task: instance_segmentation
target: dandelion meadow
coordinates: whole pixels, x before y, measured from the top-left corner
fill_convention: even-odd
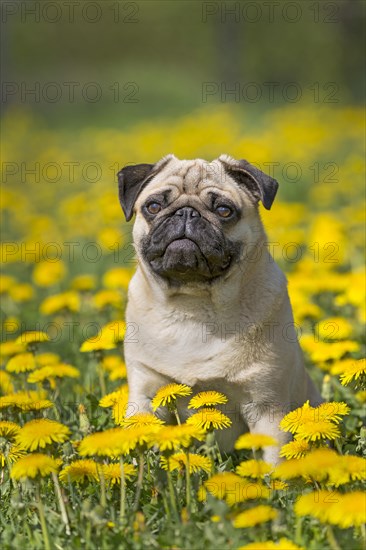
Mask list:
[[[25,109],[10,111],[3,121],[9,138],[2,151],[8,166],[21,160],[48,167],[45,174],[9,172],[2,193],[3,232],[1,284],[3,337],[1,342],[0,399],[1,536],[3,548],[52,549],[172,548],[312,550],[361,550],[365,544],[365,519],[366,431],[362,423],[366,398],[364,232],[365,199],[363,194],[362,115],[357,107],[290,105],[271,109],[254,125],[248,113],[233,106],[203,107],[192,114],[158,124],[140,123],[125,131],[90,126],[78,131],[53,131],[42,118]],[[280,183],[280,194],[270,213],[261,209],[272,255],[286,272],[297,330],[309,371],[325,402],[314,409],[308,403],[284,416],[280,428],[293,437],[281,450],[282,463],[276,466],[263,461],[263,448],[276,442],[264,434],[243,434],[237,440],[234,454],[222,455],[215,441],[215,432],[229,428],[231,421],[225,413],[232,406],[225,395],[212,389],[195,395],[189,386],[173,383],[161,388],[153,398],[151,413],[127,411],[128,389],[122,343],[138,329],[124,324],[127,287],[135,267],[129,227],[124,223],[117,196],[116,171],[127,162],[152,162],[171,151],[181,158],[213,158],[224,152],[249,160],[266,171],[266,163],[277,160],[270,168]],[[159,406],[169,410],[177,422],[170,426],[154,415]],[[183,422],[177,412],[180,399],[187,403],[192,416]],[[76,161],[87,167],[81,177],[71,178],[69,171]]]

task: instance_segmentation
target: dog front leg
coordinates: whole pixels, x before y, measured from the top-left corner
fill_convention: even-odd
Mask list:
[[[263,458],[265,461],[275,465],[283,460],[279,457],[280,448],[291,440],[291,434],[284,432],[280,429],[279,424],[284,415],[284,412],[275,407],[266,404],[266,406],[252,410],[250,415],[246,412],[245,417],[250,433],[267,435],[272,437],[277,441],[277,445],[263,447]]]

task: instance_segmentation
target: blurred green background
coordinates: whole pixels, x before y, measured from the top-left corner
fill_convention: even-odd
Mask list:
[[[2,5],[2,107],[6,110],[13,106],[30,109],[43,116],[50,127],[70,129],[96,125],[124,129],[142,120],[167,119],[186,114],[206,104],[237,103],[253,116],[254,125],[256,114],[296,99],[319,106],[326,103],[336,106],[361,102],[364,94],[363,45],[366,2],[361,0],[319,1],[302,0],[297,2],[277,1],[202,2],[193,0],[119,2],[110,0],[90,1],[27,1],[3,0]],[[205,83],[209,83],[211,94],[204,98]],[[237,94],[224,93],[236,87]]]

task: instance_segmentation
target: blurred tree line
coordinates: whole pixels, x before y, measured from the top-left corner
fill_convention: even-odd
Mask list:
[[[286,96],[288,83],[295,83],[308,100],[321,103],[329,91],[325,86],[333,82],[335,103],[356,103],[362,101],[364,93],[364,71],[365,1],[359,0],[245,1],[220,1],[204,2],[192,0],[157,1],[153,0],[125,1],[102,0],[96,1],[2,0],[2,106],[17,105],[30,106],[56,124],[102,123],[119,124],[146,117],[169,116],[189,111],[206,103],[238,101],[260,109],[272,108],[274,104],[290,100]],[[271,101],[267,83],[277,84]],[[253,99],[258,89],[263,93],[258,100]],[[92,82],[97,84],[84,90],[84,85]]]

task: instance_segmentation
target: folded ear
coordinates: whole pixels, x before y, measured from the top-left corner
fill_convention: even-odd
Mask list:
[[[279,185],[277,181],[243,159],[238,161],[226,155],[222,155],[218,158],[224,165],[226,172],[240,185],[244,186],[245,188],[256,202],[261,201],[264,207],[268,210],[270,209],[275,198]]]
[[[174,155],[168,155],[155,164],[146,164],[130,165],[126,166],[118,172],[119,200],[122,208],[125,215],[126,221],[130,221],[133,215],[133,211],[136,200],[143,189],[148,183],[169,161]]]

